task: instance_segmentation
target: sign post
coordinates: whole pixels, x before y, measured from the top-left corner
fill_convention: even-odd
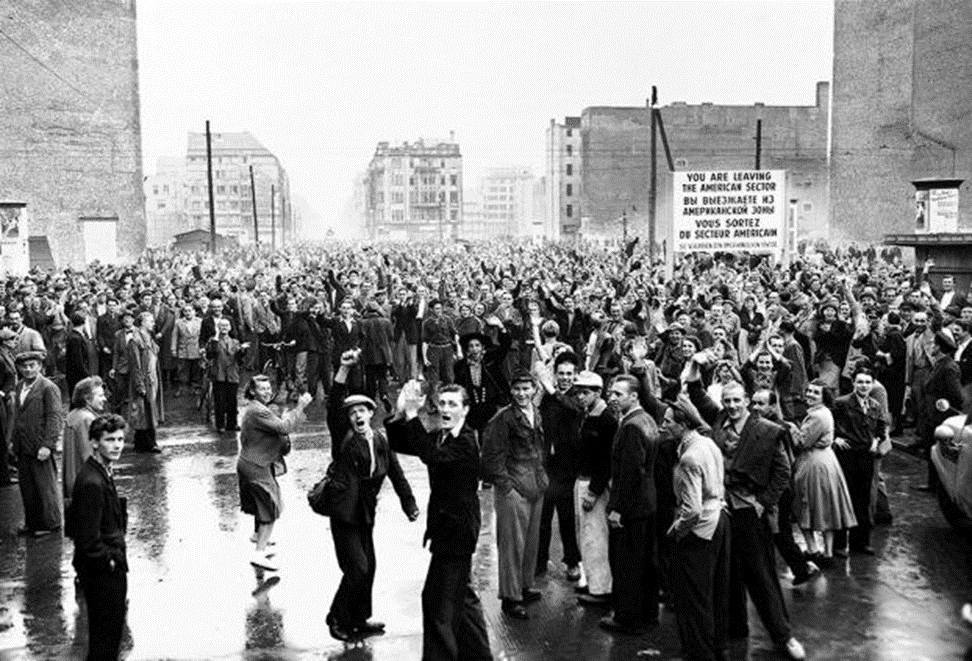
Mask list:
[[[673,172],[673,252],[743,252],[779,255],[781,248],[785,245],[787,200],[785,184],[785,170],[719,170],[719,171]]]

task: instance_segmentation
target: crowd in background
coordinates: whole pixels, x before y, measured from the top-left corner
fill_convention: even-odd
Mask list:
[[[134,430],[136,451],[159,452],[155,436],[166,397],[212,395],[217,431],[236,431],[240,377],[272,363],[277,383],[293,397],[327,398],[341,373],[339,393],[364,395],[390,415],[396,413],[389,384],[423,381],[434,417],[440,388],[460,384],[468,395],[468,422],[482,445],[485,480],[497,486],[496,498],[510,496],[509,439],[533,436],[520,460],[537,465],[527,504],[496,503],[511,515],[506,535],[530,540],[530,548],[501,549],[501,562],[521,565],[500,576],[505,613],[523,619],[535,577],[548,571],[552,517],[557,513],[567,579],[578,581],[585,603],[614,605],[606,628],[637,632],[657,619],[657,607],[686,576],[676,571],[684,530],[695,530],[699,520],[685,522],[676,488],[692,481],[679,471],[686,438],[712,438],[721,457],[705,465],[725,472],[725,492],[708,494],[730,510],[751,512],[770,534],[757,540],[737,513],[731,526],[711,517],[701,538],[726,535],[761,561],[730,587],[735,600],[744,584],[772,635],[796,659],[773,561],[775,543],[799,586],[849,552],[871,553],[870,528],[892,519],[882,487],[880,460],[890,449],[890,439],[911,426],[926,453],[947,413],[935,404],[944,398],[952,410],[972,410],[972,303],[949,276],[933,285],[934,263],[908,267],[894,251],[804,249],[787,264],[748,254],[689,255],[666,267],[636,240],[627,244],[504,242],[449,244],[301,245],[274,252],[259,248],[236,248],[215,256],[149,251],[134,264],[32,274],[0,281],[0,420],[9,456],[0,479],[20,480],[26,511],[42,500],[45,480],[22,459],[58,436],[60,428],[32,445],[24,441],[24,416],[60,417],[61,411],[26,412],[22,381],[49,380],[74,410],[118,410]],[[652,473],[632,504],[617,501],[632,456]],[[40,533],[58,527],[59,521],[32,518],[25,528]],[[617,431],[637,409],[646,413],[633,430]],[[794,523],[804,533],[804,549],[793,540]],[[634,454],[617,454],[629,434]],[[745,635],[745,620],[733,623],[732,635]],[[739,426],[751,416],[760,423],[756,431]],[[935,473],[929,462],[927,489],[934,486]],[[542,424],[533,424],[530,406],[535,406]],[[35,363],[44,377],[23,370]],[[619,522],[638,519],[638,530]]]

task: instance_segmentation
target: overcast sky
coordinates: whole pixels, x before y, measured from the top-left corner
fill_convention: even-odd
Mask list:
[[[215,131],[249,130],[281,159],[291,178],[292,190],[310,203],[325,224],[339,223],[355,174],[365,170],[378,142],[447,137],[453,129],[462,148],[466,188],[484,167],[522,164],[544,174],[544,131],[551,119],[580,114],[584,107],[600,105],[643,105],[653,83],[659,87],[659,103],[709,101],[718,104],[814,105],[816,80],[830,80],[832,68],[833,0],[596,2],[472,3],[356,3],[260,1],[138,0],[141,113],[146,174],[154,171],[158,156],[185,154],[187,131],[203,129],[207,118]]]

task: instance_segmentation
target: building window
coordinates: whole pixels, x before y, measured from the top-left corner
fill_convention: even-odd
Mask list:
[[[450,212],[450,218],[453,222],[458,220],[458,210],[454,209],[453,208]]]
[[[415,177],[413,176],[414,177],[409,177],[409,185],[411,186],[415,186]]]
[[[404,210],[392,210],[391,218],[393,222],[404,222]]]
[[[568,144],[566,147],[566,154],[569,156],[573,155],[572,154],[572,145]]]
[[[440,168],[444,168],[443,169],[447,166],[445,166],[445,162],[446,161],[442,160],[440,162]]]
[[[450,185],[453,186],[457,186],[458,184],[458,178],[456,174],[452,174],[451,176],[450,174]]]
[[[566,175],[568,176],[572,176],[573,170],[572,164],[567,164],[566,167]]]
[[[459,202],[459,198],[458,191],[451,191],[450,194],[450,203],[456,204]]]
[[[568,183],[565,188],[565,193],[567,197],[572,196],[572,192],[573,188],[572,189],[572,184]]]
[[[159,196],[159,187],[157,186],[153,186],[153,195],[157,196],[158,194]]]
[[[239,194],[239,186],[234,185],[230,187],[231,192],[234,196]]]
[[[226,187],[222,185],[216,187],[216,191],[218,195],[224,195],[226,191]]]
[[[573,209],[572,205],[568,204],[565,208],[565,213],[566,217],[571,218],[573,214]]]
[[[159,201],[157,204],[157,208],[160,210],[162,210],[166,208],[166,202],[162,201]]]
[[[566,135],[567,137],[571,137],[572,135],[572,130],[571,128],[567,128],[566,131]]]

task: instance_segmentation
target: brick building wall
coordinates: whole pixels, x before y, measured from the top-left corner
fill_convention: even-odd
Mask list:
[[[972,6],[968,0],[835,0],[831,188],[832,225],[835,236],[852,240],[877,240],[887,233],[913,231],[914,193],[911,180],[928,177],[966,178],[960,192],[960,214],[966,223],[972,221],[972,191],[967,180],[972,179],[972,124],[968,116],[972,101]]]
[[[79,219],[117,217],[117,245],[120,259],[134,259],[145,247],[146,231],[142,177],[135,0],[85,0],[73,3],[56,0],[0,0],[0,27],[6,36],[0,40],[0,201],[26,202],[31,236],[47,236],[58,266],[80,266],[85,260],[84,241]]]
[[[762,146],[761,169],[787,169],[787,201],[793,203],[797,216],[797,231],[804,236],[825,235],[828,216],[827,140],[829,85],[823,81],[817,85],[815,105],[809,106],[731,106],[676,103],[660,108],[676,171],[726,169],[752,169],[755,164],[755,139],[757,118],[762,120]],[[629,234],[647,236],[650,159],[650,116],[647,108],[593,107],[584,110],[581,116],[582,183],[581,187],[584,234],[610,237],[621,237],[623,214],[628,218]],[[659,136],[657,170],[656,241],[670,240],[672,211],[672,180]]]

